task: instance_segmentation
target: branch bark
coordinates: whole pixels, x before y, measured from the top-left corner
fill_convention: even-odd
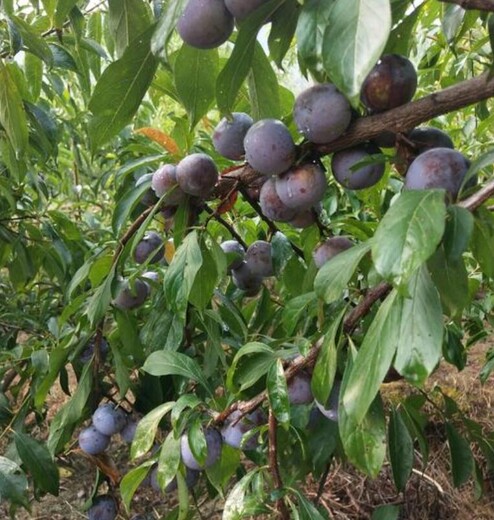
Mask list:
[[[473,10],[477,9],[478,10],[490,12],[494,12],[494,0],[439,0],[440,2],[447,3],[455,4],[461,7],[466,10]]]
[[[269,423],[268,430],[269,443],[268,454],[270,471],[272,475],[275,487],[281,493],[283,489],[283,484],[278,464],[277,435],[277,421],[273,413],[272,409],[270,409],[268,423]],[[286,505],[282,496],[276,500],[276,505],[279,515],[282,520],[289,520],[290,516]]]

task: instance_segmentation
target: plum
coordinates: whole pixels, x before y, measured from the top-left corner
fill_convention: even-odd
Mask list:
[[[281,201],[286,207],[291,208],[297,211],[302,211],[308,209],[318,203],[323,199],[327,184],[326,177],[323,169],[319,164],[313,163],[306,163],[291,168],[281,175],[277,177],[275,183],[276,191]]]
[[[164,199],[164,203],[168,205],[175,206],[179,205],[186,199],[186,195],[182,190],[178,184],[176,174],[176,166],[172,164],[165,164],[153,173],[152,176],[151,186],[158,198],[161,198],[166,192],[166,196]]]
[[[356,167],[357,163],[370,160],[372,155],[381,153],[380,149],[371,143],[368,143],[336,152],[332,157],[331,164],[332,171],[335,178],[343,187],[353,190],[358,190],[368,188],[376,184],[383,176],[385,169],[384,163],[380,162],[371,163]]]
[[[137,420],[130,417],[127,417],[126,423],[124,427],[119,431],[122,440],[128,444],[132,443],[135,436],[136,431],[138,423]]]
[[[287,386],[289,402],[294,405],[307,404],[312,402],[314,398],[312,394],[311,387],[311,379],[310,375],[305,372],[299,372],[289,381]]]
[[[177,29],[180,36],[184,42],[193,47],[201,49],[208,49],[217,47],[226,41],[230,36],[233,30],[234,24],[234,20],[232,15],[225,5],[224,0],[189,0],[182,14],[177,23]]]
[[[207,448],[207,456],[204,464],[202,465],[196,460],[190,448],[187,433],[183,434],[181,438],[181,455],[184,465],[190,469],[195,470],[202,470],[210,467],[219,459],[221,454],[222,438],[220,432],[216,429],[211,427],[203,429]]]
[[[90,361],[93,356],[96,342],[96,338],[92,338],[87,344],[79,356],[80,363],[86,363]],[[109,345],[105,338],[101,338],[99,342],[99,354],[101,360],[105,360],[107,356],[109,349]]]
[[[117,504],[115,500],[112,496],[108,495],[99,495],[93,500],[92,505],[87,511],[88,515],[88,520],[114,520],[117,516],[118,509]]]
[[[404,104],[410,101],[414,96],[417,86],[417,73],[412,63],[406,57],[395,54],[383,55],[366,78],[362,86],[361,93],[361,99],[364,105],[371,111],[376,113],[388,110]]]
[[[209,155],[202,153],[195,153],[187,156],[178,163],[176,170],[176,178],[181,189],[186,193],[195,196],[204,198],[208,196],[214,188],[218,180],[218,170],[213,160]]]
[[[220,246],[224,253],[227,255],[228,261],[227,271],[229,272],[233,269],[238,269],[242,264],[244,260],[245,254],[244,248],[241,245],[237,240],[228,240],[221,243]]]
[[[277,192],[275,180],[274,178],[268,178],[261,188],[259,198],[259,202],[263,215],[269,219],[275,221],[285,222],[289,221],[295,217],[296,211],[286,206],[281,200]]]
[[[113,301],[114,306],[123,310],[131,310],[137,308],[143,304],[148,296],[150,289],[148,284],[142,280],[136,278],[132,289],[128,280],[123,281],[119,291]]]
[[[337,423],[338,419],[339,397],[341,385],[341,380],[335,380],[327,401],[324,406],[315,399],[315,403],[320,412],[327,418]]]
[[[150,263],[159,263],[164,257],[164,246],[163,241],[160,235],[154,231],[150,231],[145,233],[145,234],[134,250],[134,261],[139,264]]]
[[[313,253],[313,257],[315,265],[319,269],[328,261],[336,255],[348,249],[354,245],[352,241],[348,238],[343,236],[339,236],[335,237],[331,237],[316,247]]]
[[[407,136],[416,146],[419,155],[432,148],[445,148],[454,149],[454,145],[453,142],[447,133],[435,127],[418,127],[409,132]]]
[[[333,84],[329,83],[325,83],[310,87],[302,92],[296,99],[293,113],[295,122],[299,132],[303,134],[305,138],[314,143],[320,144],[330,142],[341,136],[348,127],[351,121],[352,114],[350,105],[344,95],[339,92]]]
[[[449,148],[432,148],[418,156],[411,164],[406,174],[405,181],[405,187],[409,189],[445,189],[450,199],[454,201],[457,197],[461,186],[469,167],[470,163],[462,154]]]
[[[267,0],[225,0],[225,4],[227,8],[237,21],[241,21],[248,16],[259,7],[267,2]]]
[[[295,159],[296,148],[292,137],[287,127],[280,121],[276,119],[262,119],[252,125],[247,132],[244,141],[245,155],[247,162],[251,165],[253,169],[267,176],[279,174],[287,170],[293,163]]]
[[[144,193],[140,201],[144,206],[154,206],[159,200],[151,186]],[[150,174],[145,174],[138,178],[135,183],[136,189],[144,184],[151,184],[153,173],[148,173]]]
[[[225,157],[232,160],[239,160],[245,155],[244,143],[244,139],[247,132],[253,123],[253,119],[247,114],[239,112],[235,112],[231,114],[231,119],[224,117],[215,128],[212,139],[215,150],[220,154]]]
[[[185,481],[188,489],[192,489],[196,485],[200,475],[200,472],[186,467]],[[150,473],[150,484],[152,488],[156,491],[161,491],[158,481],[157,476],[158,465],[154,465]],[[177,489],[177,481],[174,477],[163,490],[166,493],[171,493]]]
[[[223,441],[227,444],[235,448],[242,448],[246,450],[252,450],[256,448],[258,441],[259,435],[257,434],[250,436],[246,441],[242,443],[245,435],[254,428],[266,422],[266,417],[264,413],[261,409],[257,409],[252,412],[242,417],[241,411],[236,410],[230,415],[224,425],[221,431]]]
[[[304,229],[316,223],[317,219],[317,215],[314,209],[315,208],[311,208],[297,213],[294,218],[287,222],[295,228]]]
[[[108,446],[110,442],[110,437],[102,433],[95,428],[93,424],[87,428],[83,429],[80,433],[78,439],[79,446],[81,450],[88,454],[92,455],[96,455],[105,451]]]
[[[125,411],[122,409],[114,406],[113,404],[108,403],[99,406],[93,414],[92,418],[93,426],[101,433],[105,435],[110,436],[119,432],[124,428],[127,422],[127,417]]]
[[[272,247],[270,243],[262,240],[257,240],[250,245],[246,251],[245,260],[251,272],[255,275],[263,277],[268,277],[274,275],[272,255]]]
[[[253,273],[245,261],[239,267],[231,271],[232,276],[232,280],[235,286],[239,289],[245,291],[248,296],[252,296],[256,294],[261,289],[263,277],[257,274]]]

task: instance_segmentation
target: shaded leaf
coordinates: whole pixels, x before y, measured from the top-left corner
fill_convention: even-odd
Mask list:
[[[269,404],[277,420],[282,426],[286,428],[289,426],[290,418],[290,405],[288,396],[287,385],[284,373],[282,361],[278,358],[272,365],[267,376],[267,388]]]

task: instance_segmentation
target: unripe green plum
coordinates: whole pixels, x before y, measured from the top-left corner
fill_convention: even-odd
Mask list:
[[[255,275],[262,277],[268,277],[274,275],[273,261],[272,256],[272,247],[270,243],[262,240],[257,240],[250,245],[246,251],[245,260],[251,272]]]
[[[253,169],[264,175],[270,176],[279,174],[287,170],[294,163],[296,149],[293,139],[288,129],[281,121],[274,119],[262,119],[251,126],[247,132],[244,141],[245,155],[247,162],[251,165]]]
[[[308,209],[318,203],[323,199],[327,184],[325,173],[323,169],[319,164],[313,163],[305,163],[291,168],[284,173],[277,177],[275,183],[276,191],[282,203],[287,207],[297,211],[302,211]]]
[[[220,246],[224,253],[228,256],[229,260],[227,267],[227,271],[229,272],[233,269],[238,269],[242,264],[244,260],[245,254],[244,248],[241,245],[237,240],[228,240],[221,243]]]
[[[421,154],[430,149],[435,148],[445,148],[454,149],[454,143],[447,133],[435,127],[417,127],[407,134],[408,139],[414,143],[417,148],[418,154]]]
[[[136,263],[143,264],[147,262],[152,263],[157,263],[164,259],[164,246],[163,241],[160,235],[154,231],[150,231],[145,233],[141,241],[137,245],[134,251],[134,259]]]
[[[245,155],[244,143],[244,139],[247,132],[253,123],[253,119],[248,114],[237,112],[231,113],[231,119],[224,117],[215,128],[212,139],[215,150],[220,154],[225,157],[232,160],[239,160]]]
[[[150,289],[148,284],[142,280],[136,278],[132,289],[128,280],[124,280],[117,295],[113,301],[113,305],[123,310],[131,310],[140,307],[148,297]]]
[[[217,47],[226,41],[232,33],[234,25],[234,20],[232,15],[225,6],[224,0],[189,0],[177,24],[177,29],[180,36],[184,42],[193,47],[201,49],[209,49]]]
[[[104,434],[99,431],[92,425],[87,428],[83,429],[80,433],[78,439],[79,446],[81,450],[88,454],[92,455],[96,455],[101,453],[105,451],[108,446],[110,442],[110,436]]]
[[[319,269],[328,261],[336,255],[348,249],[354,245],[352,241],[348,238],[343,236],[335,236],[337,237],[332,237],[326,240],[317,246],[313,253],[313,257],[315,265]]]
[[[205,198],[212,192],[218,180],[218,170],[213,160],[207,154],[201,153],[194,153],[186,157],[179,162],[176,169],[176,178],[181,189],[186,193],[195,196]]]
[[[205,463],[202,465],[195,459],[190,448],[187,433],[183,434],[181,438],[181,454],[182,460],[185,466],[193,470],[202,470],[210,467],[221,457],[222,438],[220,432],[213,427],[204,429],[204,433],[207,449],[207,454]]]
[[[259,275],[252,272],[248,265],[245,261],[237,268],[231,270],[232,280],[235,286],[239,289],[244,291],[248,296],[252,296],[256,294],[261,289],[263,277]]]
[[[320,144],[330,142],[341,136],[349,126],[352,115],[350,105],[344,95],[339,92],[333,84],[329,83],[325,83],[310,87],[304,91],[297,97],[294,107],[294,119],[299,132],[303,134],[305,138],[314,143]]]
[[[294,405],[307,404],[311,403],[314,399],[311,388],[311,376],[305,372],[299,372],[288,382],[287,389],[289,402]]]
[[[410,189],[445,189],[448,194],[448,198],[454,201],[457,197],[461,186],[469,167],[469,162],[460,152],[447,148],[433,148],[419,155],[411,164],[406,174],[405,181],[405,188]]]
[[[364,105],[372,112],[382,112],[409,102],[414,96],[417,86],[417,73],[412,63],[406,57],[396,54],[382,55],[382,57],[368,75],[363,84],[361,92],[361,99]]]
[[[376,184],[383,176],[385,169],[384,163],[378,162],[362,165],[361,167],[355,168],[358,163],[371,159],[371,156],[382,152],[374,145],[370,143],[368,144],[360,145],[334,153],[331,162],[331,166],[333,174],[338,183],[347,189],[356,190],[368,188]]]
[[[261,188],[259,198],[259,202],[263,215],[269,219],[275,221],[285,222],[289,221],[295,217],[296,211],[286,206],[281,200],[277,192],[276,187],[275,179],[271,177],[267,179]]]
[[[259,7],[267,2],[267,0],[225,0],[225,4],[227,8],[237,21],[241,21],[247,17]]]
[[[186,199],[186,195],[182,190],[178,184],[176,176],[176,166],[172,164],[165,164],[155,171],[152,175],[151,185],[157,197],[161,198],[166,192],[166,196],[163,203],[171,206],[176,206],[182,203]]]

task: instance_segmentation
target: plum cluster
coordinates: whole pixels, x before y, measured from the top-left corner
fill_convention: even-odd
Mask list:
[[[127,413],[121,408],[108,403],[99,406],[93,414],[91,425],[82,430],[79,435],[78,440],[79,446],[82,451],[90,455],[94,456],[104,452],[108,448],[112,436],[119,433],[123,440],[128,443],[132,442],[137,426],[137,422]]]

